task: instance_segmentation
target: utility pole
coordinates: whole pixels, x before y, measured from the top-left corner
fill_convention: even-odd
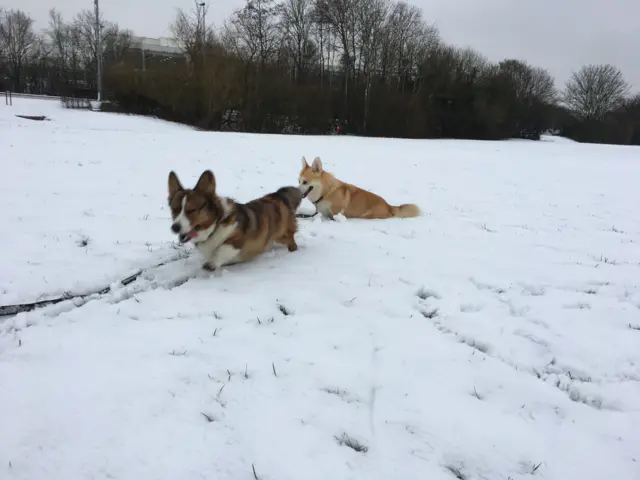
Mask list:
[[[102,102],[102,61],[101,30],[100,21],[99,4],[99,0],[94,0],[95,12],[96,26],[95,24],[96,34],[96,50],[97,72],[97,98],[98,102]]]
[[[205,21],[206,13],[206,5],[204,1],[198,4],[202,9],[202,17],[201,40],[201,44],[203,61],[203,65],[204,65],[206,54],[206,19]]]
[[[201,2],[200,5],[202,8],[202,28],[203,36],[205,35],[206,29],[206,6],[205,2]]]

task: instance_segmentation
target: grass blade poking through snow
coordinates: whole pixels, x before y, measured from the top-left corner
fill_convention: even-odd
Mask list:
[[[368,448],[366,445],[351,437],[346,433],[344,433],[340,436],[334,436],[339,445],[348,447],[359,453],[368,453]]]

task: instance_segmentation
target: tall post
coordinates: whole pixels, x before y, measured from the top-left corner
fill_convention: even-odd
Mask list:
[[[201,43],[203,62],[204,66],[206,55],[206,18],[205,20],[206,14],[206,7],[205,2],[201,2],[199,5],[202,9],[202,20],[201,39]]]
[[[203,37],[204,41],[206,41],[206,6],[204,2],[201,3],[202,9],[202,23],[203,23],[202,27]]]
[[[95,24],[96,34],[96,50],[97,72],[97,98],[98,102],[102,102],[102,45],[100,19],[99,4],[99,0],[94,0],[96,26]]]

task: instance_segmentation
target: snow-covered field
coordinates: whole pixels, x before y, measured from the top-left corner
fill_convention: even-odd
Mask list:
[[[0,476],[3,480],[146,479],[372,480],[523,479],[638,480],[640,469],[640,148],[581,145],[557,138],[536,142],[409,141],[339,137],[295,137],[208,133],[150,119],[62,109],[58,102],[15,98],[13,107],[0,106],[0,159],[2,222],[0,241],[0,305],[22,303],[113,287],[111,293],[0,319]],[[337,222],[301,219],[297,253],[277,247],[251,263],[230,267],[217,277],[200,271],[201,258],[174,245],[166,199],[168,171],[175,169],[186,185],[193,185],[204,168],[216,172],[219,192],[245,201],[296,181],[302,155],[322,158],[326,168],[342,179],[383,194],[391,203],[417,202],[425,212],[419,219]],[[51,121],[39,122],[17,118],[15,114],[47,115]],[[124,287],[116,282],[144,268],[138,280]]]

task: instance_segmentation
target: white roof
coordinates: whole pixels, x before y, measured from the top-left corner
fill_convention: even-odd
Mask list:
[[[179,42],[173,38],[167,37],[154,38],[146,37],[133,37],[132,46],[153,52],[181,53],[181,48]]]

